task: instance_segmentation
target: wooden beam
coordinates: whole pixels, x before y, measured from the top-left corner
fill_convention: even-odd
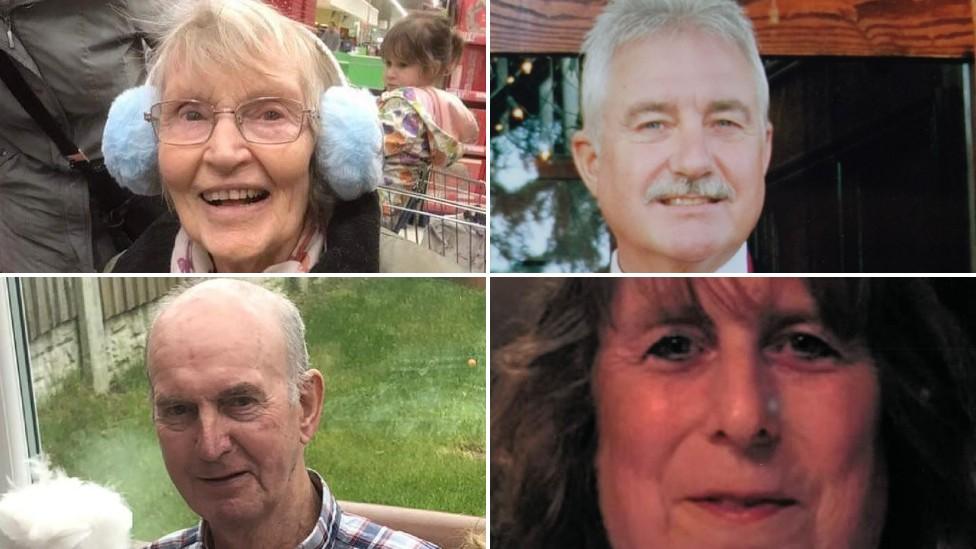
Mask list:
[[[972,58],[974,33],[971,0],[740,0],[755,26],[761,53],[765,55],[895,56],[906,57]],[[491,52],[532,53],[577,53],[583,38],[606,3],[575,0],[491,0]]]

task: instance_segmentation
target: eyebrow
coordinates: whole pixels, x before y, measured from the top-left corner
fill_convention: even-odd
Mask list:
[[[745,117],[747,121],[751,121],[752,116],[751,109],[741,101],[734,99],[728,99],[726,100],[718,100],[709,103],[706,109],[706,114],[714,114],[724,112],[739,112]]]
[[[677,105],[671,102],[653,101],[643,101],[633,105],[625,111],[624,119],[628,122],[638,115],[648,113],[659,113],[671,116],[676,116],[678,111]],[[739,100],[735,99],[723,99],[709,102],[704,112],[708,115],[723,112],[738,112],[745,116],[748,121],[752,118],[751,110],[746,104]]]
[[[659,113],[674,116],[677,114],[677,107],[674,103],[657,101],[642,101],[631,106],[624,114],[624,120],[628,122],[638,115],[648,113]]]
[[[246,93],[235,101],[238,105],[258,98],[269,97],[278,97],[292,99],[297,101],[304,102],[302,98],[302,90],[298,87],[294,88],[284,85],[273,85],[271,86],[263,85],[260,87],[246,90]],[[216,96],[219,92],[215,88],[212,92],[206,93],[198,93],[186,88],[177,88],[175,92],[171,92],[165,95],[171,96],[175,99],[192,99],[215,105],[219,104],[219,100]]]
[[[714,330],[714,322],[701,307],[694,304],[683,304],[676,306],[655,306],[649,311],[634,322],[631,326],[635,326],[642,331],[659,326],[697,326],[709,331]],[[619,326],[614,327],[619,329],[629,323],[624,319]]]
[[[266,393],[258,386],[248,382],[241,382],[219,392],[216,398],[217,402],[242,396],[253,396],[262,400],[266,398]],[[182,395],[159,395],[154,399],[154,404],[158,407],[164,407],[179,404],[187,404],[191,401]]]
[[[176,396],[164,395],[162,396],[158,396],[154,399],[154,403],[153,403],[156,408],[164,408],[175,405],[189,403],[186,399]]]
[[[808,323],[823,324],[822,319],[815,312],[787,311],[784,312],[776,311],[770,314],[764,315],[762,319],[762,327],[768,333],[774,333],[794,325]]]
[[[242,382],[220,392],[217,397],[217,401],[243,396],[253,396],[262,399],[265,397],[265,392],[259,387],[251,383],[246,382]]]

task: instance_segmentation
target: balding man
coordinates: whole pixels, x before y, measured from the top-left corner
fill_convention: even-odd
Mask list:
[[[147,367],[152,393],[153,418],[167,471],[184,500],[203,520],[196,526],[169,535],[151,545],[151,549],[425,549],[437,546],[342,511],[321,476],[305,467],[303,451],[319,426],[325,384],[319,371],[308,368],[308,355],[304,340],[304,325],[296,307],[285,298],[252,283],[234,280],[208,280],[166,299],[152,325],[147,342]]]

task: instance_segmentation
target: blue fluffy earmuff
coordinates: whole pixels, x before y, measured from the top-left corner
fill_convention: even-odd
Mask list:
[[[329,184],[340,199],[352,200],[373,190],[382,183],[382,150],[383,136],[378,117],[378,111],[375,100],[368,91],[349,87],[334,56],[316,36],[315,42],[333,64],[341,82],[329,88],[321,97],[318,105],[320,126],[313,157],[315,172]],[[137,194],[153,195],[161,193],[157,156],[157,142],[151,124],[146,121],[144,115],[159,98],[158,91],[152,86],[144,85],[124,91],[114,100],[110,108],[104,130],[102,148],[105,165],[110,174],[123,186]]]

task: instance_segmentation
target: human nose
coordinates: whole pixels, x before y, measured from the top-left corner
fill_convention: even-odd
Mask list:
[[[239,164],[246,161],[250,156],[250,150],[236,122],[236,114],[232,111],[226,110],[224,111],[215,111],[213,121],[214,126],[210,138],[207,142],[204,157],[205,161],[225,171],[231,171]]]
[[[761,354],[756,347],[743,341],[729,346],[718,355],[717,375],[713,379],[712,389],[713,399],[711,438],[717,443],[726,444],[754,457],[761,458],[775,448],[781,437],[780,400],[772,374],[763,364]]]
[[[701,127],[687,127],[681,129],[678,136],[676,148],[670,158],[670,168],[673,173],[693,180],[711,174],[711,157],[705,137],[705,133]]]
[[[231,439],[221,418],[215,411],[201,411],[199,415],[199,429],[196,443],[198,456],[201,460],[210,462],[217,461],[224,455],[230,451],[232,447]]]

